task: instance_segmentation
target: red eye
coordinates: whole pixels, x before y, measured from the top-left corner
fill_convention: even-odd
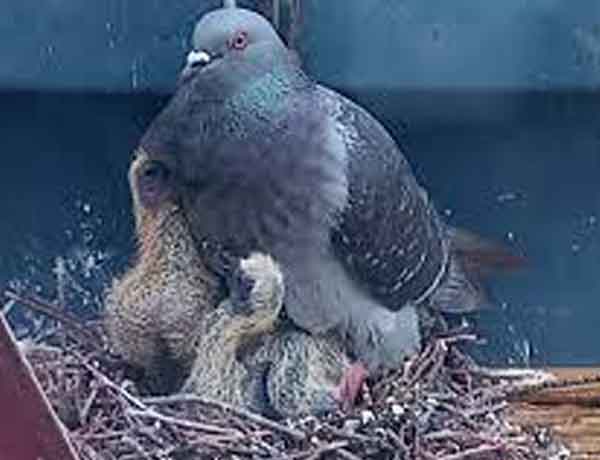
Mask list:
[[[242,31],[243,32],[239,32],[230,40],[229,44],[229,48],[234,49],[241,50],[245,49],[248,44],[248,38],[247,33]]]

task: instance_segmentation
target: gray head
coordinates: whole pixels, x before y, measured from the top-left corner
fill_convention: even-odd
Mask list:
[[[225,2],[226,7],[211,12],[202,17],[196,26],[193,34],[192,43],[193,50],[188,54],[184,75],[189,75],[206,72],[211,68],[210,73],[218,73],[220,69],[225,71],[233,64],[255,66],[262,68],[274,59],[287,54],[287,49],[283,42],[269,22],[262,16],[249,10],[234,7],[232,3]]]

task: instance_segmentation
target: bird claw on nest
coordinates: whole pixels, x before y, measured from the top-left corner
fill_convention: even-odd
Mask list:
[[[368,376],[368,371],[365,365],[361,362],[356,362],[349,367],[344,373],[338,385],[334,391],[334,396],[345,412],[352,409],[355,405]]]

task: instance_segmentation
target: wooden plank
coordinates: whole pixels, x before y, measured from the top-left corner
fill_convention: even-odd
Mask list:
[[[30,366],[20,350],[7,322],[2,314],[0,315],[0,460],[77,460],[77,456],[63,426],[54,412]]]
[[[561,380],[572,380],[590,378],[597,376],[600,376],[600,367],[596,366],[591,366],[587,367],[551,367],[546,370]]]
[[[588,367],[586,368],[552,368],[548,370],[557,380],[548,388],[541,388],[525,395],[512,405],[514,421],[520,424],[547,427],[551,429],[571,449],[574,460],[595,459],[600,459],[600,367]]]

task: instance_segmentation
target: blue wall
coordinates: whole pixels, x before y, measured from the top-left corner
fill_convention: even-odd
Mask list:
[[[220,0],[106,0],[98,1],[76,0],[13,0],[0,2],[0,88],[111,92],[164,91],[172,88],[175,74],[181,66],[189,45],[189,40],[195,21],[205,12],[221,4]],[[243,0],[238,3],[244,7],[265,3],[264,0]]]
[[[505,0],[501,1],[459,0],[302,0],[305,29],[303,40],[310,68],[322,79],[337,86],[356,87],[473,87],[544,88],[559,86],[592,87],[600,82],[600,2],[593,0]],[[174,74],[180,66],[188,45],[188,37],[194,22],[201,14],[219,4],[218,0],[113,0],[95,1],[73,0],[20,0],[0,2],[0,87],[123,92],[146,90],[163,91],[172,88]],[[245,0],[242,5],[266,4],[266,0]]]
[[[600,2],[593,0],[513,0],[491,1],[469,0],[337,0],[323,1],[313,0],[308,2],[308,30],[305,38],[313,55],[312,66],[323,80],[342,86],[363,87],[472,88],[476,87],[541,88],[560,86],[592,86],[600,83]]]

